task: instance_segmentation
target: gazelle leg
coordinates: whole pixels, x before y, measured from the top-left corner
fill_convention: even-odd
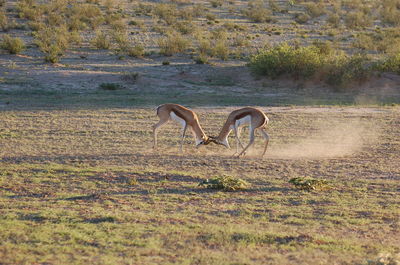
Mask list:
[[[182,132],[182,137],[180,147],[180,151],[182,154],[183,150],[183,147],[184,139],[187,127],[187,125],[186,123],[183,127]]]
[[[245,154],[247,149],[254,143],[255,135],[255,128],[254,130],[251,126],[250,129],[250,140],[248,144],[242,151],[238,156],[239,158],[240,156]]]
[[[268,134],[265,130],[266,129],[262,128],[260,130],[265,139],[265,145],[264,150],[261,156],[262,158],[266,152],[269,141],[270,138]]]
[[[238,154],[239,152],[239,144],[244,150],[244,147],[241,141],[240,142],[240,138],[242,127],[238,126],[234,126],[235,137],[236,141],[236,151],[234,155]]]
[[[161,119],[157,124],[153,125],[153,149],[156,149],[157,147],[157,134],[160,127],[164,125],[168,122],[168,119]]]

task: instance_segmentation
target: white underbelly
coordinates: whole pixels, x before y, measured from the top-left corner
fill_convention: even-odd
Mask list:
[[[246,125],[247,125],[251,123],[251,116],[249,115],[246,116],[240,119],[236,120],[235,124],[236,128]],[[231,129],[234,129],[232,124]]]
[[[178,117],[172,110],[170,114],[171,120],[172,120],[177,122],[182,125],[182,127],[186,126],[186,121],[179,117]]]

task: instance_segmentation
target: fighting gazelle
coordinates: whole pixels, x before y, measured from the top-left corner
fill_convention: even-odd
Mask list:
[[[154,143],[153,148],[156,149],[157,147],[157,134],[158,130],[161,126],[165,124],[171,119],[178,122],[182,125],[182,132],[181,139],[180,150],[182,153],[184,139],[187,128],[189,127],[191,130],[195,139],[195,143],[198,148],[201,145],[206,145],[210,143],[210,140],[201,127],[197,115],[193,111],[187,108],[177,104],[162,104],[157,109],[157,114],[160,120],[157,124],[153,125],[153,129]]]
[[[227,119],[220,132],[218,137],[210,137],[210,141],[224,146],[230,148],[228,140],[228,137],[233,129],[235,133],[236,143],[236,155],[238,152],[238,156],[244,155],[249,147],[254,143],[255,135],[255,131],[257,128],[261,132],[265,139],[265,145],[262,157],[266,152],[269,140],[269,134],[264,130],[269,121],[268,117],[260,110],[250,107],[246,107],[234,111],[230,113]],[[249,124],[250,141],[245,148],[239,139],[242,126]],[[244,149],[239,153],[239,145]]]

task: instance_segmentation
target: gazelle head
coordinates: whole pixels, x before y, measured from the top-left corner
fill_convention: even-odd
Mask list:
[[[217,137],[211,136],[209,138],[209,142],[212,142],[216,144],[225,146],[226,148],[230,149],[229,143],[228,143],[227,139],[226,139],[222,141],[220,141]]]
[[[196,143],[196,146],[197,148],[201,146],[202,145],[209,145],[207,144],[211,143],[211,138],[206,136],[203,136],[201,140]]]

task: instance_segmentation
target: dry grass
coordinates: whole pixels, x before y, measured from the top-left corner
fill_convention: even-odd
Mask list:
[[[0,117],[0,237],[0,259],[4,264],[43,263],[105,264],[145,264],[164,263],[229,264],[233,263],[256,264],[365,264],[379,260],[383,256],[389,260],[395,259],[399,250],[399,169],[398,165],[400,146],[397,129],[400,123],[398,108],[269,108],[271,144],[264,161],[252,155],[243,159],[231,158],[232,151],[226,151],[218,146],[196,149],[190,137],[186,138],[184,155],[178,154],[179,128],[173,124],[167,125],[160,133],[160,152],[151,152],[151,125],[157,121],[154,110],[147,108],[129,108],[23,111],[15,110],[3,111]],[[212,191],[198,187],[198,183],[211,176],[225,174],[240,178],[252,184],[249,190],[231,193]],[[327,154],[349,134],[356,134],[352,128],[342,128],[326,138],[318,136],[325,133],[319,129],[331,121],[334,127],[340,123],[367,128],[352,140],[358,147],[350,152],[346,151],[347,141],[343,142],[342,150],[329,157],[310,150],[323,147]],[[231,108],[196,109],[206,133],[211,134],[219,129]],[[292,178],[305,176],[329,181],[331,189],[307,192],[295,189],[287,182]],[[297,150],[290,147],[299,145],[299,139],[311,139],[315,142]],[[255,154],[262,149],[261,138],[257,137]],[[306,157],[302,155],[308,149],[311,153]]]

